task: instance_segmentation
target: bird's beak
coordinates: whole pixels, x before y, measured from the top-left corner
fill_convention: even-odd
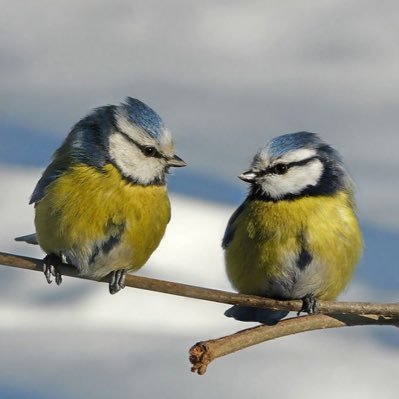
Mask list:
[[[172,157],[167,159],[167,165],[170,167],[183,167],[187,165],[185,161],[178,156],[176,155],[175,155]]]
[[[237,177],[239,178],[245,182],[250,183],[254,182],[257,177],[257,173],[256,172],[252,170],[247,170],[249,171],[244,172],[240,175]]]

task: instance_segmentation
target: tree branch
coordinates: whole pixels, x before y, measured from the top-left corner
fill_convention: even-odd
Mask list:
[[[198,342],[189,351],[190,356],[189,358],[192,365],[191,371],[203,375],[206,371],[209,363],[218,358],[257,344],[285,336],[313,330],[331,328],[366,325],[390,325],[399,327],[399,319],[382,317],[383,316],[369,315],[325,315],[316,315],[296,317],[283,320],[273,326],[262,325],[240,331],[231,335],[225,336],[221,338]]]
[[[190,360],[193,365],[191,370],[200,374],[204,374],[210,362],[217,358],[265,341],[292,334],[319,329],[331,328],[360,325],[390,325],[399,327],[399,303],[340,302],[324,301],[318,301],[318,315],[297,317],[280,321],[276,326],[260,326],[240,331],[234,334],[217,339],[197,343],[190,350]],[[239,294],[161,280],[132,275],[126,275],[125,286],[221,303],[269,309],[299,311],[303,305],[301,300],[277,300],[256,296]],[[0,264],[13,267],[43,272],[43,264],[42,260],[0,252]],[[99,279],[79,275],[77,269],[71,265],[63,264],[55,265],[62,275],[102,282],[109,282],[110,276]]]
[[[302,301],[298,300],[276,300],[257,296],[240,294],[219,290],[206,288],[156,279],[133,275],[126,275],[126,286],[136,288],[187,297],[227,304],[279,310],[280,309],[294,311],[299,311],[302,307]],[[318,312],[322,314],[335,314],[339,313],[350,314],[372,314],[390,317],[399,317],[399,303],[390,303],[346,302],[318,301]],[[43,272],[43,261],[38,259],[6,253],[0,252],[0,264],[13,267]],[[62,275],[101,282],[109,282],[110,278],[109,276],[99,279],[79,275],[77,269],[71,265],[63,264],[55,265]]]

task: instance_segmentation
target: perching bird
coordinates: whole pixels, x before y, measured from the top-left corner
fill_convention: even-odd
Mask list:
[[[98,108],[77,123],[54,155],[53,160],[44,172],[33,193],[30,202],[35,204],[35,220],[36,234],[17,238],[18,241],[37,242],[48,255],[44,258],[45,274],[49,284],[54,276],[57,284],[61,284],[61,275],[54,266],[54,260],[65,260],[75,266],[82,275],[100,278],[112,272],[113,276],[109,287],[112,294],[123,288],[126,271],[136,270],[143,266],[160,243],[170,218],[170,205],[166,185],[166,175],[171,167],[182,167],[187,164],[176,155],[171,135],[158,114],[141,101],[128,97],[125,102],[117,106],[111,105]]]
[[[258,295],[279,299],[303,299],[303,311],[314,313],[317,300],[334,300],[348,284],[362,251],[362,239],[355,211],[352,182],[337,151],[327,144],[316,133],[298,132],[277,137],[272,140],[254,156],[250,169],[238,177],[251,185],[245,202],[231,215],[222,243],[224,249],[227,274],[233,286],[241,293]],[[235,306],[226,311],[226,316],[245,321],[259,321],[266,324],[273,324],[288,314],[288,311],[277,311]]]

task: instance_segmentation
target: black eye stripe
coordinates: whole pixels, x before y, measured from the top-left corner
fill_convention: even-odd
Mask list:
[[[289,167],[289,168],[293,166],[301,166],[306,164],[316,159],[320,159],[319,158],[318,156],[314,156],[300,161],[292,162],[286,165]]]
[[[289,167],[287,164],[279,163],[281,164],[277,164],[269,168],[269,173],[283,175],[281,174],[285,174],[288,171]]]
[[[151,146],[143,145],[137,142],[128,135],[122,131],[118,129],[117,128],[118,133],[125,137],[128,141],[132,143],[140,149],[144,155],[149,156],[147,157],[165,158],[155,147]]]
[[[143,154],[149,157],[156,157],[158,153],[155,147],[151,146],[145,146],[142,150]]]
[[[299,161],[297,161],[285,164],[286,163],[280,163],[269,167],[260,173],[260,175],[273,174],[285,174],[291,167],[298,166],[306,165],[308,163],[316,159],[321,159],[317,156],[315,156]]]

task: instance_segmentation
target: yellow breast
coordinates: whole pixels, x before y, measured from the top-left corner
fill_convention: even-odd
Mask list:
[[[47,187],[45,196],[36,206],[35,224],[39,243],[46,253],[56,253],[68,251],[73,254],[77,253],[77,259],[81,259],[81,265],[75,265],[84,270],[90,254],[85,255],[94,245],[104,239],[109,231],[109,227],[115,225],[123,225],[124,229],[116,256],[112,258],[113,264],[106,265],[98,263],[95,267],[99,268],[108,267],[101,274],[120,268],[137,269],[142,266],[160,243],[170,218],[170,204],[165,186],[155,185],[148,186],[134,185],[123,179],[118,170],[114,166],[109,164],[100,170],[83,165],[73,167]]]
[[[309,280],[309,286],[315,287],[315,295],[321,299],[333,299],[342,291],[347,284],[359,259],[362,249],[362,241],[357,219],[354,213],[350,194],[342,192],[332,196],[313,196],[300,198],[292,201],[267,202],[263,201],[249,201],[233,225],[234,235],[225,252],[226,267],[229,278],[237,290],[244,293],[265,295],[274,291],[269,286],[277,281],[281,286],[286,278],[287,285],[295,283],[294,279],[299,276]],[[315,261],[311,274],[294,276],[293,270],[289,269],[301,253],[301,240],[306,240],[306,244]]]

